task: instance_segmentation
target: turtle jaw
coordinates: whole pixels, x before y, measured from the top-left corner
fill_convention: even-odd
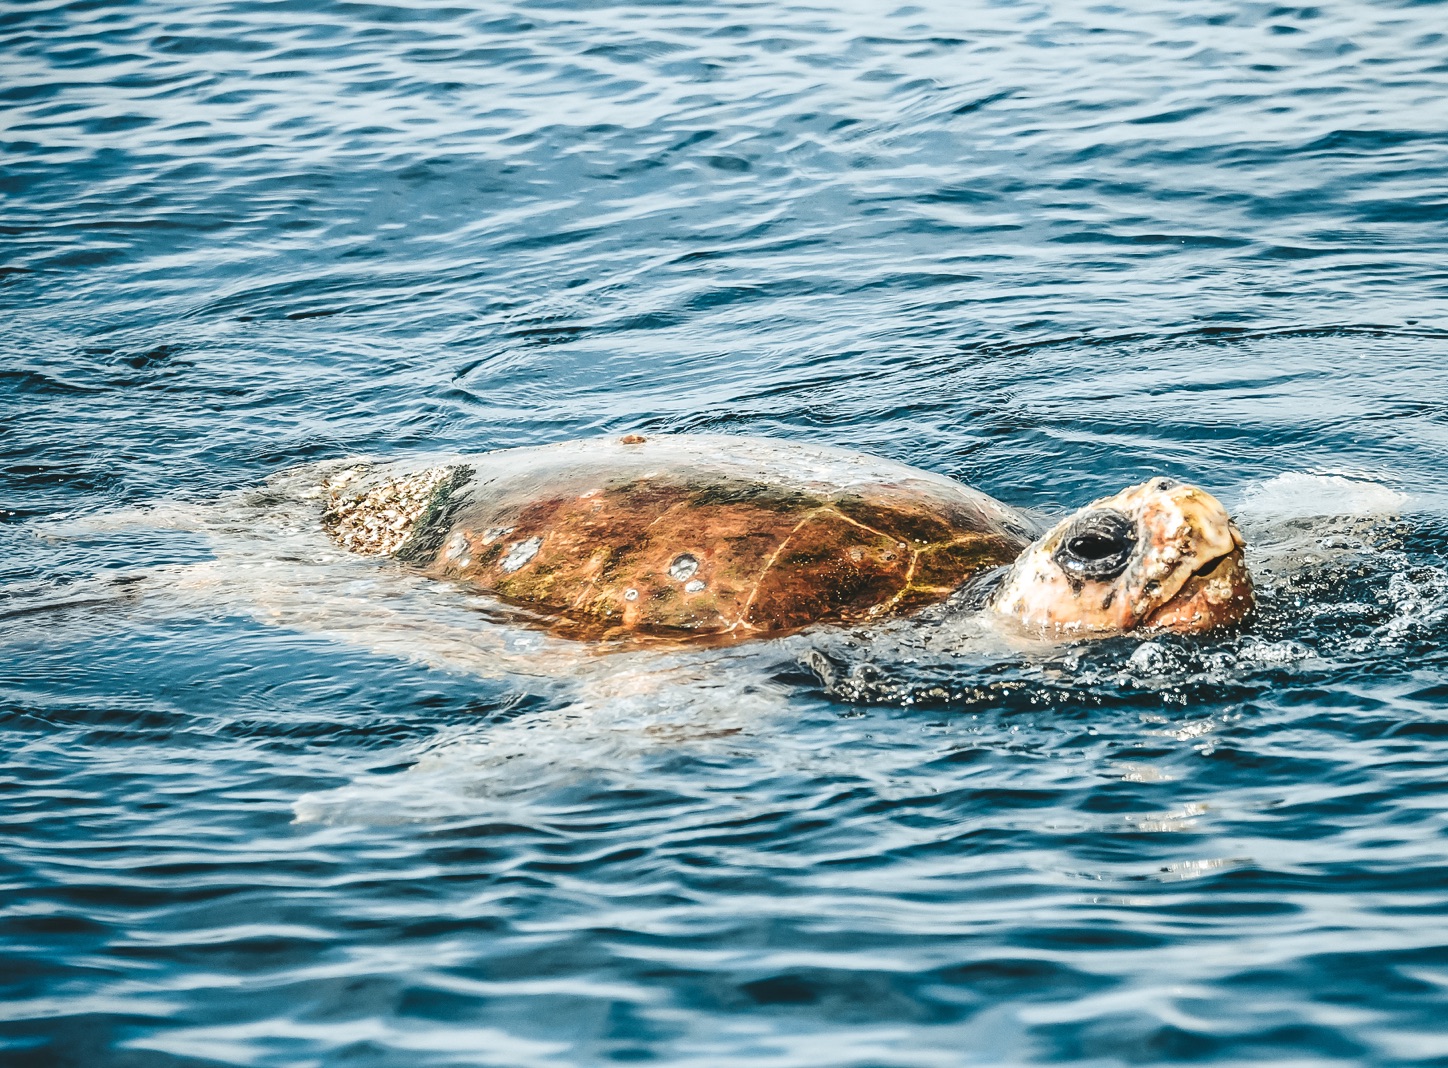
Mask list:
[[[1238,543],[1231,551],[1205,564],[1192,573],[1172,598],[1143,619],[1138,629],[1145,631],[1161,631],[1190,634],[1197,633],[1240,622],[1254,607],[1253,584],[1245,566],[1243,548]]]

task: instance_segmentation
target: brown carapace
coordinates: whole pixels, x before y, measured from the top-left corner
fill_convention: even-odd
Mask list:
[[[816,622],[868,620],[938,602],[979,571],[1013,561],[1027,542],[1002,531],[982,530],[980,517],[896,489],[825,496],[794,492],[754,481],[681,481],[661,476],[606,484],[577,494],[549,495],[514,510],[482,510],[457,523],[425,571],[472,583],[510,602],[542,608],[570,621],[563,631],[604,636],[616,630],[659,633],[736,634],[788,631]]]
[[[1030,521],[966,487],[901,466],[895,479],[784,481],[726,463],[674,462],[653,470],[634,459],[644,438],[619,438],[606,463],[550,463],[545,449],[535,470],[502,474],[464,464],[381,481],[356,467],[333,479],[324,525],[348,549],[394,554],[427,574],[460,582],[553,618],[557,633],[587,639],[649,634],[678,637],[721,635],[741,637],[790,631],[818,622],[853,622],[879,619],[943,600],[975,574],[1013,562],[1032,538]]]

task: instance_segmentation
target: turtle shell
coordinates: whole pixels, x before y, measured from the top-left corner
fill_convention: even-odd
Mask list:
[[[397,530],[395,504],[422,485],[431,493],[400,548],[381,548],[435,577],[463,583],[548,616],[558,632],[587,640],[636,633],[744,636],[784,632],[816,623],[869,621],[942,600],[976,573],[1012,562],[1037,533],[1030,519],[979,492],[927,471],[840,450],[759,439],[713,436],[628,437],[491,453],[395,480],[349,501],[393,501],[382,520],[358,506],[359,521],[381,531]],[[328,527],[343,541],[335,519]]]

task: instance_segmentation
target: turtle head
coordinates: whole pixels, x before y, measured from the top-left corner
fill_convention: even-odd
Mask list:
[[[1198,632],[1240,620],[1253,606],[1252,582],[1243,564],[1243,538],[1218,500],[1204,491],[1167,478],[1155,478],[1084,506],[1025,549],[1004,577],[991,602],[992,609],[1034,632],[1060,635],[1105,636],[1140,631]]]

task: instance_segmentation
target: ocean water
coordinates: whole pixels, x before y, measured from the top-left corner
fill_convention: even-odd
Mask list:
[[[637,1062],[701,1067],[1148,1064],[1448,1065],[1448,10],[1439,2],[945,3],[543,0],[465,5],[307,0],[4,0],[0,28],[0,1064],[8,1066],[540,1066]],[[290,486],[317,460],[500,448],[635,431],[738,432],[846,446],[939,471],[1049,516],[1157,472],[1202,483],[1241,515],[1262,601],[1240,633],[1036,649],[944,648],[920,627],[805,635],[724,649],[601,655],[513,627],[468,597],[365,562],[305,556],[311,513]]]

